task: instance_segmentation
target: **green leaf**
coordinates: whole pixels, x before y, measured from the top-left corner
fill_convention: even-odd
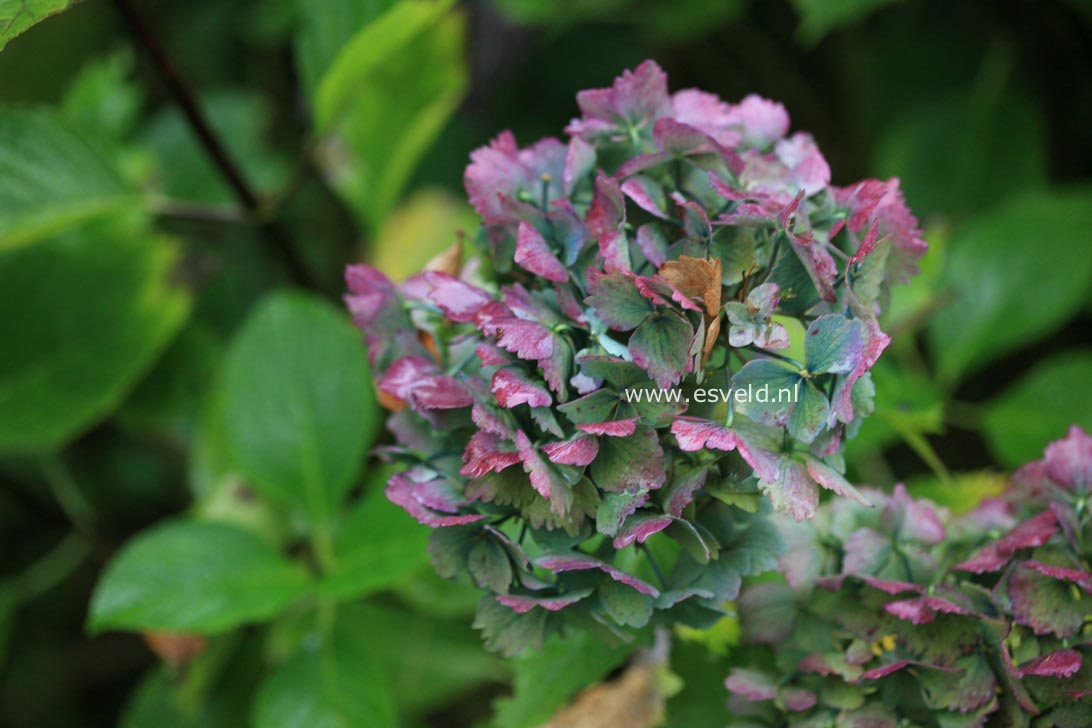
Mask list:
[[[268,143],[273,113],[267,100],[258,94],[235,90],[223,90],[201,96],[200,102],[212,128],[224,143],[231,157],[240,167],[248,182],[261,193],[270,195],[284,183],[290,172],[290,164],[273,150]],[[193,134],[185,118],[174,105],[169,105],[149,120],[141,134],[141,141],[152,151],[155,161],[154,178],[158,191],[170,197],[193,202],[235,205],[236,198],[232,190]]]
[[[24,246],[92,219],[133,207],[137,194],[127,187],[112,165],[103,140],[75,128],[48,111],[0,109],[0,252]]]
[[[309,95],[313,96],[322,79],[346,44],[351,40],[357,31],[373,21],[398,2],[398,0],[297,0],[298,29],[295,38],[295,52],[300,75]]]
[[[403,0],[364,26],[343,46],[315,89],[313,100],[317,132],[329,140],[318,160],[336,188],[366,225],[375,230],[396,203],[414,168],[460,102],[468,81],[463,55],[464,20],[461,14],[449,11],[452,0]]]
[[[956,300],[936,315],[927,333],[942,379],[951,382],[998,356],[1049,334],[1083,306],[1092,274],[1092,256],[1088,255],[1088,232],[1092,227],[1092,191],[1084,189],[1027,195],[1011,201],[1003,207],[970,223],[954,237],[944,284],[955,292]]]
[[[253,487],[274,500],[305,509],[319,529],[328,527],[338,504],[359,475],[367,445],[375,435],[378,421],[363,345],[357,332],[331,304],[297,293],[277,293],[265,299],[255,308],[230,348],[224,372],[224,431],[232,458]]]
[[[135,59],[130,51],[116,53],[85,66],[68,87],[61,103],[61,112],[66,120],[78,128],[93,128],[111,139],[120,140],[135,128],[144,99],[142,91],[131,78]]]
[[[798,33],[802,41],[811,44],[816,43],[832,30],[858,21],[880,8],[892,4],[896,0],[793,0],[793,4],[801,18]]]
[[[135,388],[118,413],[118,418],[124,426],[136,432],[141,430],[164,435],[177,442],[188,443],[199,426],[207,394],[223,352],[223,345],[219,338],[203,325],[191,321],[174,339],[146,378]]]
[[[369,632],[361,629],[358,621],[351,616],[339,615],[334,628],[318,647],[304,650],[276,670],[261,686],[254,707],[253,721],[257,728],[298,728],[302,726],[320,726],[334,728],[350,728],[356,726],[379,728],[398,725],[396,710],[389,674],[373,647]]]
[[[8,42],[34,25],[53,15],[57,14],[76,4],[80,0],[0,0],[0,51],[4,48]]]
[[[508,671],[503,661],[485,650],[478,635],[462,617],[452,620],[416,614],[403,608],[384,607],[368,603],[355,603],[338,608],[342,639],[363,640],[381,662],[392,683],[392,690],[401,711],[406,715],[419,715],[444,704],[485,684],[498,683],[507,677]]]
[[[229,525],[180,520],[158,525],[128,543],[105,571],[92,599],[88,626],[95,632],[110,629],[142,631],[160,630],[215,634],[248,623],[266,620],[280,613],[304,592],[309,582],[305,571],[282,558],[254,535]]]
[[[911,208],[920,220],[932,215],[966,214],[989,208],[1015,193],[1041,188],[1046,184],[1047,166],[1046,133],[1033,101],[1021,95],[992,93],[992,89],[975,89],[957,96],[912,106],[882,134],[877,144],[875,163],[879,177],[897,176]]]
[[[1041,363],[989,402],[983,411],[982,430],[991,451],[1003,465],[1014,467],[1041,457],[1046,445],[1065,436],[1068,427],[1074,423],[1092,432],[1092,348],[1058,355]]]
[[[625,660],[634,649],[633,645],[608,646],[593,635],[581,631],[570,633],[563,638],[554,636],[544,644],[541,650],[529,651],[514,661],[515,673],[514,694],[495,702],[495,722],[498,728],[520,728],[544,723],[581,689],[599,681]]]
[[[142,221],[102,220],[92,226],[58,235],[40,244],[0,253],[0,372],[0,452],[38,451],[56,448],[114,410],[156,358],[185,319],[189,309],[189,295],[167,284],[177,252],[170,241],[154,237],[143,228]]]
[[[607,580],[598,588],[597,592],[600,604],[611,618],[620,625],[637,628],[645,627],[653,612],[652,598],[635,590],[631,587],[612,580]]]
[[[319,593],[326,597],[341,600],[356,599],[366,594],[404,584],[412,575],[419,573],[428,563],[428,529],[422,527],[389,501],[383,493],[381,480],[376,480],[364,498],[351,511],[340,526],[334,541],[334,563],[319,585]]]

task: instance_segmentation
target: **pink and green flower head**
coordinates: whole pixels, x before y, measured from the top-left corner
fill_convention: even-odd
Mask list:
[[[391,479],[387,496],[433,532],[430,550],[440,574],[472,581],[484,592],[477,621],[491,646],[514,653],[568,624],[622,639],[652,623],[708,624],[722,616],[724,602],[738,596],[742,577],[774,567],[781,541],[770,511],[806,518],[816,511],[821,489],[866,501],[842,476],[841,445],[871,410],[869,371],[888,342],[877,321],[889,274],[904,275],[925,247],[894,181],[864,180],[840,189],[813,138],[792,128],[784,106],[753,95],[733,104],[699,90],[669,91],[666,74],[650,60],[619,77],[610,88],[581,91],[566,140],[546,139],[522,148],[509,131],[472,153],[464,184],[482,225],[466,255],[444,256],[444,265],[397,284],[369,265],[349,267],[347,304],[365,336],[381,399],[392,411],[388,424],[395,441],[381,453],[406,468]],[[699,401],[698,387],[728,392],[787,386],[795,396],[788,402]],[[791,319],[805,332],[802,362],[786,359]]]

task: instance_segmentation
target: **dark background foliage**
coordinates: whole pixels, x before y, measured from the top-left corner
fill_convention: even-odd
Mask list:
[[[524,143],[559,133],[575,112],[575,91],[608,84],[619,71],[653,57],[667,70],[674,88],[700,87],[733,101],[752,91],[785,103],[797,128],[812,131],[841,185],[868,176],[898,176],[933,248],[917,281],[898,292],[885,326],[897,340],[876,374],[878,412],[848,452],[856,479],[884,485],[907,479],[920,493],[957,507],[999,487],[996,474],[1033,457],[1071,421],[1092,428],[1092,189],[1092,5],[1082,0],[929,1],[719,0],[480,1],[464,3],[466,48],[449,73],[467,72],[465,93],[427,138],[404,186],[353,193],[337,176],[390,143],[413,119],[405,99],[459,86],[439,74],[411,52],[381,61],[379,78],[414,79],[412,83],[379,83],[361,117],[380,131],[349,154],[315,125],[312,98],[292,47],[307,19],[348,7],[346,34],[367,2],[168,0],[133,3],[262,199],[261,224],[238,214],[232,192],[192,136],[163,80],[113,2],[89,0],[33,28],[0,52],[0,97],[5,107],[62,106],[73,120],[112,126],[118,164],[147,194],[156,230],[179,241],[170,279],[194,298],[188,318],[115,395],[114,405],[52,448],[0,451],[0,725],[32,726],[140,724],[139,709],[127,707],[138,683],[146,704],[158,699],[145,677],[157,660],[137,635],[85,632],[90,595],[103,567],[131,536],[172,513],[225,509],[253,525],[266,516],[241,496],[224,505],[202,490],[193,464],[224,350],[257,300],[290,284],[337,297],[344,264],[371,258],[395,276],[407,276],[474,222],[462,200],[461,177],[469,152],[506,127]],[[443,633],[446,641],[423,650],[400,691],[401,710],[423,725],[463,724],[488,719],[491,699],[507,691],[508,669],[479,652],[464,593],[444,591],[418,562],[413,581],[368,601],[371,624]],[[670,708],[674,725],[703,725],[723,703],[722,668],[708,666],[701,641],[720,649],[724,634],[682,646],[672,667],[688,684]],[[254,670],[231,662],[234,683],[200,663],[169,678],[200,700],[230,706],[220,693],[252,691]],[[4,332],[33,330],[45,315],[0,291]],[[74,275],[57,312],[92,304],[95,291]],[[235,662],[277,652],[275,634],[262,650],[227,649]],[[355,485],[373,491],[382,481],[370,465]],[[0,334],[8,359],[17,359],[21,337]],[[9,409],[0,430],[22,427],[21,413]],[[560,687],[547,706],[562,703],[580,684]],[[423,701],[412,680],[440,688]],[[235,639],[256,642],[257,632],[245,628]],[[91,368],[100,355],[92,349],[81,352]],[[231,708],[221,706],[215,719],[230,722]],[[518,723],[522,715],[509,704],[507,721]],[[302,262],[293,266],[283,241]]]

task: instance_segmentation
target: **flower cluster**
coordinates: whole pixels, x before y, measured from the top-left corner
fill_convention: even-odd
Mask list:
[[[786,581],[761,583],[745,590],[739,601],[742,635],[759,647],[752,667],[734,669],[727,680],[735,713],[746,725],[831,725],[889,727],[907,725],[934,727],[1031,724],[1086,727],[1092,714],[1092,514],[1092,437],[1074,426],[1066,438],[1047,447],[1045,458],[1019,469],[1003,497],[986,499],[972,512],[956,519],[927,501],[911,499],[900,486],[890,497],[869,493],[883,508],[869,512],[845,501],[833,502],[812,522],[787,526],[789,548],[781,564]]]
[[[581,116],[567,127],[568,143],[549,138],[522,149],[507,131],[472,154],[464,185],[482,221],[474,252],[464,257],[460,245],[400,285],[367,265],[349,267],[347,305],[366,336],[372,368],[396,443],[382,453],[407,467],[389,480],[388,497],[433,531],[431,549],[437,569],[447,577],[468,573],[484,591],[477,620],[491,646],[515,653],[566,622],[623,636],[653,616],[701,625],[719,617],[721,603],[737,595],[742,576],[775,565],[777,533],[756,511],[772,506],[799,519],[815,513],[821,488],[862,499],[841,475],[840,444],[872,409],[869,371],[889,341],[876,322],[888,281],[907,277],[926,247],[895,181],[867,180],[841,189],[830,185],[830,169],[809,134],[789,134],[789,117],[782,105],[751,95],[735,106],[696,89],[669,94],[665,73],[650,61],[605,87],[577,94]],[[713,404],[631,397],[629,391],[701,385],[776,394]]]

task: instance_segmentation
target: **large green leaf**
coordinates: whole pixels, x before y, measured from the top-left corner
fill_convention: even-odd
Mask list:
[[[59,446],[112,411],[153,362],[186,317],[189,307],[188,293],[167,284],[177,254],[172,243],[149,233],[140,221],[112,219],[60,234],[46,241],[0,254],[0,371],[0,452],[45,450]]]
[[[485,684],[502,682],[509,674],[503,660],[484,649],[479,635],[464,618],[444,619],[434,616],[421,616],[409,610],[359,602],[339,608],[339,634],[345,639],[364,641],[382,663],[392,682],[391,688],[403,715],[419,715],[475,688]]]
[[[832,30],[858,21],[880,8],[895,2],[897,0],[793,0],[793,4],[800,16],[800,22],[798,33],[801,39],[809,43],[815,43]]]
[[[1052,332],[1083,306],[1092,274],[1092,256],[1088,255],[1092,225],[1092,192],[1084,189],[1024,195],[970,223],[953,237],[944,284],[954,292],[955,301],[936,315],[927,333],[942,380],[953,381],[989,360]]]
[[[334,560],[329,572],[319,584],[320,593],[324,596],[341,600],[357,598],[371,592],[401,584],[428,564],[427,544],[428,529],[422,527],[386,498],[379,479],[347,516],[339,529],[334,542]]]
[[[200,102],[210,124],[244,174],[248,182],[261,193],[270,194],[285,183],[290,171],[290,164],[268,144],[272,114],[268,100],[254,93],[235,90],[221,90],[201,96]],[[150,119],[142,131],[142,140],[154,156],[154,180],[159,191],[172,198],[215,204],[235,204],[236,197],[213,162],[201,147],[181,112],[170,104]]]
[[[247,623],[266,620],[280,613],[306,590],[309,578],[301,568],[289,562],[251,533],[223,524],[180,520],[165,523],[143,533],[130,542],[107,568],[92,600],[88,626],[96,632],[107,629],[184,631],[205,634],[219,633]]]
[[[326,528],[345,493],[360,473],[366,446],[377,431],[378,417],[361,338],[342,313],[325,301],[297,293],[277,293],[258,304],[231,346],[224,371],[224,432],[232,459],[252,486],[277,501],[306,509],[316,527]]]
[[[452,0],[402,0],[363,26],[341,47],[314,90],[313,103],[317,132],[326,139],[319,161],[336,188],[366,225],[375,230],[403,190],[419,160],[458,105],[468,81],[463,55],[464,18],[451,10]]]
[[[0,0],[0,51],[4,48],[9,41],[27,30],[34,25],[51,16],[59,13],[76,4],[80,0]]]
[[[911,208],[918,216],[965,214],[988,208],[1014,193],[1041,188],[1046,184],[1047,161],[1046,135],[1035,105],[1023,95],[979,92],[944,98],[914,107],[899,117],[879,138],[875,155],[876,172],[882,177],[897,176]]]
[[[991,450],[1001,463],[1012,467],[1040,458],[1046,445],[1065,436],[1068,427],[1074,423],[1092,432],[1092,348],[1063,354],[1041,363],[1022,378],[990,401],[985,408],[982,429]]]
[[[398,725],[395,703],[390,683],[390,677],[382,661],[373,648],[371,628],[365,629],[352,615],[340,614],[333,629],[316,648],[305,642],[302,651],[283,665],[264,682],[259,691],[254,707],[253,722],[257,728],[300,728],[314,726],[326,728],[354,728],[358,726],[381,728]]]
[[[58,116],[46,111],[0,109],[0,252],[28,244],[91,219],[132,206],[136,197],[113,168],[103,141],[62,121]]]
[[[575,632],[563,638],[555,637],[546,642],[540,651],[527,651],[514,662],[516,672],[514,694],[495,703],[495,721],[498,728],[518,728],[544,723],[581,689],[599,681],[613,669],[623,663],[635,647],[631,644],[608,646],[597,637],[584,632]]]
[[[298,0],[298,27],[295,37],[295,48],[298,70],[306,90],[312,95],[340,52],[359,30],[373,21],[399,1],[397,0]]]

